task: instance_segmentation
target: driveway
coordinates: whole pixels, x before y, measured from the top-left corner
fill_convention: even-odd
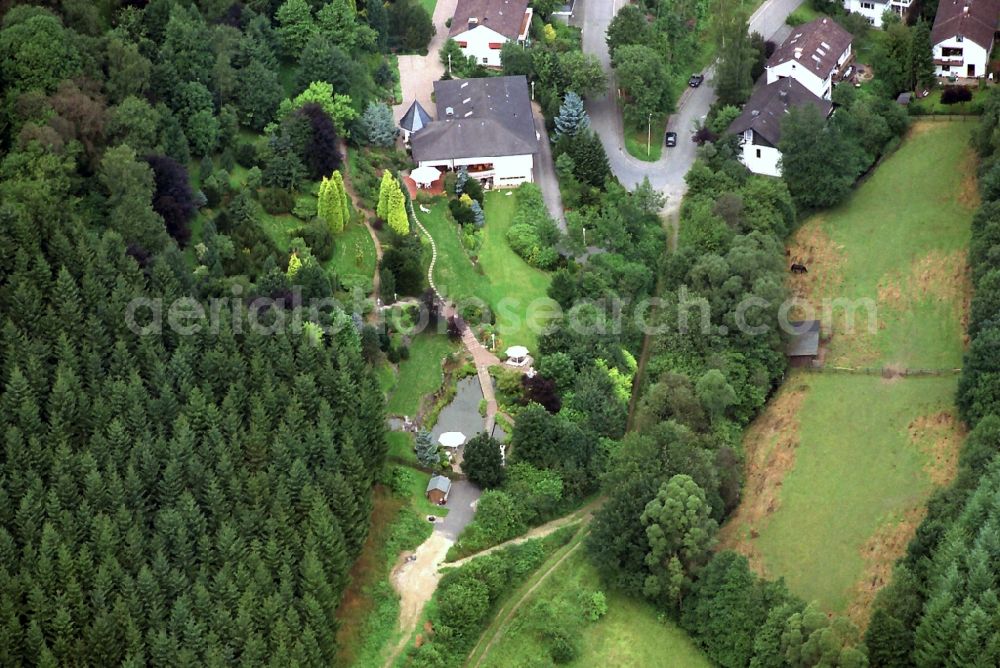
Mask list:
[[[610,64],[610,57],[605,39],[607,28],[623,0],[579,0],[575,23],[583,28],[583,51],[597,57],[608,75],[609,91],[607,95],[585,101],[592,127],[600,137],[607,153],[612,171],[623,184],[631,188],[648,176],[653,186],[668,196],[665,212],[669,214],[677,211],[686,189],[684,178],[696,159],[696,145],[690,140],[695,124],[706,116],[715,98],[713,67],[705,71],[706,78],[700,88],[687,88],[679,99],[676,112],[668,118],[667,129],[678,133],[678,145],[673,148],[664,148],[660,160],[653,162],[641,161],[628,154],[623,145],[623,120],[615,98],[616,86]],[[749,19],[750,30],[771,38],[776,32],[779,40],[787,34],[784,21],[804,0],[766,0]],[[652,140],[663,141],[663,137],[659,135]]]
[[[439,533],[453,543],[463,529],[471,522],[475,514],[474,504],[478,501],[481,494],[480,488],[467,480],[463,479],[453,481],[446,507],[450,510],[445,518],[435,523],[434,532]]]
[[[562,231],[566,232],[566,227],[563,207],[552,155],[551,147],[540,106],[536,103],[532,103],[536,132],[539,137],[539,152],[535,159],[534,166],[534,179],[541,190],[547,209]]]
[[[436,31],[428,47],[427,56],[413,55],[402,55],[398,57],[398,62],[402,92],[402,103],[393,107],[394,118],[398,122],[415,98],[433,118],[435,114],[435,108],[431,100],[433,82],[440,80],[446,70],[440,61],[439,53],[447,38],[449,30],[444,23],[454,15],[458,0],[438,0],[432,18]]]

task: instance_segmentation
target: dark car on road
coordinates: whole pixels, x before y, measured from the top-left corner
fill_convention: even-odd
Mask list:
[[[665,132],[665,147],[672,147],[676,146],[677,142],[677,132]]]
[[[705,78],[703,74],[692,74],[688,81],[688,85],[695,88],[699,87],[703,82]]]

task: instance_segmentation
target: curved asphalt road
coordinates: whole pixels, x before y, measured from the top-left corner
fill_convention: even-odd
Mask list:
[[[680,98],[676,112],[668,118],[667,129],[678,133],[678,143],[676,147],[663,150],[661,158],[658,162],[645,162],[632,157],[625,151],[623,143],[622,118],[615,100],[615,84],[605,37],[612,18],[625,0],[578,0],[573,23],[583,27],[583,52],[597,56],[608,76],[609,94],[600,98],[587,100],[586,104],[592,127],[602,140],[613,172],[624,185],[632,188],[648,176],[652,184],[668,197],[665,211],[669,214],[677,211],[686,188],[684,177],[696,158],[696,146],[689,138],[697,121],[705,117],[715,97],[713,82],[713,68],[706,69],[706,81],[697,89],[688,88]],[[782,30],[786,17],[801,4],[804,0],[766,0],[750,18],[750,29],[769,38]],[[651,141],[663,141],[662,135],[657,134]]]

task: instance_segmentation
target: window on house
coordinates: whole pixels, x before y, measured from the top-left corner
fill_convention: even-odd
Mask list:
[[[963,48],[956,48],[942,47],[942,57],[948,58],[951,57],[963,57]]]
[[[875,24],[875,20],[873,18],[869,17],[868,16],[867,20],[870,26]]]
[[[488,59],[487,57],[483,57],[482,59],[482,63],[484,64],[488,64]]]
[[[468,44],[468,42],[466,41],[458,41],[457,43],[460,48],[467,48]]]
[[[860,5],[862,9],[873,10],[875,9],[875,4],[872,2],[861,2]]]
[[[756,158],[758,158],[758,159],[762,157],[762,154],[761,149],[756,149]]]
[[[960,35],[959,34],[956,38],[956,41],[959,42],[964,42],[964,36]]]
[[[488,45],[490,49],[495,50],[499,50],[503,47],[501,42],[490,42]]]

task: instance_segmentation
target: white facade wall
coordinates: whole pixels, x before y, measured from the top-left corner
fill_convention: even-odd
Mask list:
[[[882,15],[889,7],[888,2],[880,2],[873,0],[844,0],[844,8],[851,13],[860,15],[864,17],[868,20],[869,24],[877,28],[882,28]]]
[[[870,25],[877,28],[882,28],[882,16],[885,11],[890,10],[903,17],[908,13],[912,4],[912,0],[893,0],[888,2],[879,0],[844,0],[843,5],[846,10],[852,13],[861,15],[867,19]]]
[[[767,84],[773,83],[782,78],[791,77],[800,83],[816,96],[825,99],[831,99],[831,79],[829,74],[825,79],[820,77],[797,61],[791,60],[766,69]]]
[[[445,167],[452,170],[465,166],[487,164],[493,164],[493,169],[483,172],[470,172],[470,177],[479,178],[493,178],[493,188],[506,187],[513,187],[526,182],[533,182],[533,154],[524,155],[463,158],[421,161],[418,166]]]
[[[987,73],[988,51],[981,46],[968,39],[961,41],[956,36],[933,45],[933,57],[935,61],[944,60],[950,60],[948,65],[935,65],[936,75],[945,77],[953,75],[960,77],[984,77]],[[944,49],[962,49],[962,55],[946,57],[943,53]],[[968,70],[970,66],[974,67],[972,71]]]
[[[472,29],[459,34],[453,38],[462,48],[462,52],[468,57],[474,57],[477,63],[492,67],[501,67],[500,53],[503,43],[507,42],[508,38],[482,25],[478,25]],[[489,44],[500,45],[496,48],[491,48]]]
[[[742,151],[739,157],[741,162],[752,172],[758,174],[777,177],[781,176],[780,160],[782,155],[778,149],[767,145],[753,144],[753,130],[746,130],[743,135]]]

